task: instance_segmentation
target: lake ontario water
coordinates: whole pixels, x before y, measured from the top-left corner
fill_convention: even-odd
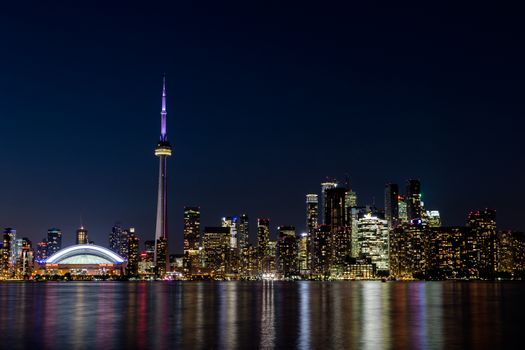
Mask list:
[[[309,282],[107,282],[90,282],[0,283],[0,349],[165,349],[182,348],[213,349],[260,348],[341,349],[498,349],[520,346],[525,338],[525,282],[386,282],[373,281]]]

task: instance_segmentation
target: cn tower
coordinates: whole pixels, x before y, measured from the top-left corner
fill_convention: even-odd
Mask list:
[[[167,157],[172,155],[172,148],[167,139],[166,113],[166,79],[163,75],[162,97],[161,116],[161,128],[160,139],[155,149],[155,154],[159,159],[159,175],[158,190],[157,213],[156,221],[155,244],[154,262],[156,270],[157,277],[163,277],[169,269],[168,244],[167,195],[167,171],[166,167]]]

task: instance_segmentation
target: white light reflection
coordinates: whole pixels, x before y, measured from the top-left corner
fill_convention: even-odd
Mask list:
[[[299,282],[299,284],[299,323],[299,349],[309,349],[310,347],[310,287],[309,283],[305,281]]]

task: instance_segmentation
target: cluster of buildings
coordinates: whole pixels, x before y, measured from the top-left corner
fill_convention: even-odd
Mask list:
[[[405,192],[401,193],[398,184],[386,184],[384,208],[358,205],[356,193],[349,188],[348,180],[344,186],[332,178],[322,182],[320,193],[306,194],[305,230],[299,233],[293,225],[278,226],[274,232],[269,218],[258,218],[256,222],[256,240],[253,245],[249,238],[249,219],[247,215],[223,217],[216,225],[201,228],[199,207],[184,207],[183,255],[170,255],[168,250],[167,171],[167,159],[173,152],[167,138],[166,109],[166,87],[164,78],[162,90],[161,121],[160,137],[154,152],[159,159],[159,173],[156,224],[154,239],[145,241],[141,250],[139,238],[134,229],[114,225],[109,236],[109,249],[94,244],[88,237],[88,232],[82,225],[76,232],[76,244],[62,249],[62,232],[56,228],[49,229],[45,238],[34,247],[28,238],[16,238],[16,230],[7,227],[4,231],[0,249],[0,279],[28,279],[37,276],[65,276],[69,278],[88,279],[97,276],[119,278],[163,279],[167,278],[188,279],[323,279],[362,279],[385,278],[408,279],[433,279],[464,278],[468,279],[521,278],[525,270],[525,237],[523,233],[497,230],[495,210],[487,209],[470,212],[464,226],[442,226],[439,211],[426,209],[421,196],[421,183],[417,180],[407,180]]]

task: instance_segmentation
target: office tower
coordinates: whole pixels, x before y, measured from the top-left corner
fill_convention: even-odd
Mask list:
[[[14,272],[15,263],[13,259],[14,246],[16,238],[16,230],[9,228],[5,228],[3,232],[3,244],[1,249],[0,274],[3,279],[10,278],[14,276]]]
[[[76,244],[89,244],[88,235],[88,231],[82,226],[76,230]]]
[[[441,220],[439,211],[435,210],[430,210],[432,211],[426,211],[426,219],[429,227],[440,227],[441,225]]]
[[[258,270],[259,266],[259,261],[257,255],[257,251],[256,247],[255,247],[250,244],[246,248],[241,251],[241,267],[240,276],[242,279],[246,279],[251,280],[256,279],[259,274]]]
[[[306,225],[308,233],[311,235],[313,231],[318,225],[318,194],[306,194]]]
[[[407,210],[408,221],[420,219],[422,218],[421,191],[421,185],[419,180],[410,179],[407,182],[406,194]]]
[[[326,191],[337,187],[337,183],[335,179],[331,179],[327,178],[326,182],[321,183],[321,204],[320,208],[321,224],[325,224],[324,219],[325,221],[326,203]]]
[[[140,256],[139,248],[140,246],[140,242],[139,237],[136,235],[134,227],[129,229],[128,244],[128,262],[127,267],[128,275],[134,276],[138,275],[138,271]]]
[[[386,272],[389,270],[389,235],[388,224],[386,220],[382,220],[368,213],[365,217],[358,219],[358,226],[357,237],[359,256],[371,258],[372,263],[376,265],[376,270]]]
[[[331,242],[333,251],[332,256],[332,266],[338,274],[342,271],[346,261],[351,255],[351,227],[347,225],[351,222],[347,217],[347,207],[345,202],[347,190],[341,187],[337,187],[326,190],[325,225],[330,226],[332,234]]]
[[[299,272],[302,276],[306,276],[309,272],[310,260],[309,248],[310,242],[310,234],[306,233],[302,233],[297,239],[298,249],[297,260],[298,258],[298,266]]]
[[[285,278],[291,278],[298,277],[299,273],[298,268],[298,245],[295,232],[295,227],[291,226],[280,226],[278,229],[278,239],[276,245],[277,268],[280,275]]]
[[[223,278],[229,268],[228,264],[229,260],[231,237],[230,227],[204,227],[203,247],[205,258],[205,266],[209,271],[211,275],[217,278]]]
[[[155,275],[155,265],[154,261],[155,249],[155,240],[148,240],[144,242],[144,246],[145,250],[140,253],[138,268],[138,272],[140,277],[147,278],[153,278]]]
[[[402,195],[399,195],[397,203],[398,204],[399,224],[404,224],[408,223],[408,217],[407,208],[406,197]]]
[[[249,244],[249,220],[247,214],[243,214],[238,218],[237,223],[237,243],[238,247],[242,252],[242,250],[247,248]]]
[[[45,238],[37,244],[37,249],[35,259],[37,262],[41,262],[48,258],[48,247],[47,238]]]
[[[398,204],[399,194],[399,189],[397,184],[385,184],[385,218],[387,221],[389,229],[395,227],[399,224],[399,208]]]
[[[184,238],[183,246],[184,250],[183,264],[183,268],[186,274],[191,274],[191,270],[198,268],[200,265],[199,248],[201,244],[200,223],[200,207],[184,207],[184,226],[183,230]]]
[[[497,266],[497,241],[496,218],[496,211],[491,209],[487,209],[483,210],[473,211],[468,214],[467,225],[478,245],[478,269],[480,278],[486,278],[490,279],[494,278]]]
[[[223,217],[221,221],[221,226],[224,227],[228,227],[230,230],[230,248],[236,249],[237,247],[237,225],[238,217],[234,217],[228,216],[230,217]]]
[[[467,228],[458,226],[453,227],[429,226],[428,235],[426,238],[427,260],[427,266],[425,278],[430,279],[442,279],[467,277],[463,250],[465,238],[467,237]]]
[[[16,240],[17,250],[16,257],[16,277],[20,279],[29,279],[33,268],[33,256],[32,243],[28,238],[24,237]]]
[[[325,192],[325,203],[324,224],[332,227],[343,226],[347,224],[345,205],[346,189],[341,187],[337,187],[335,188],[327,189]]]
[[[314,278],[326,279],[330,277],[330,271],[332,264],[333,247],[332,240],[333,237],[331,227],[327,225],[319,225],[314,231],[311,241],[312,248],[311,253],[311,271]]]
[[[62,234],[59,228],[49,228],[47,234],[47,253],[48,257],[49,257],[59,251],[62,247]]]
[[[511,278],[516,278],[524,275],[525,269],[525,235],[523,232],[503,231],[498,233],[498,249],[497,253],[498,257],[498,272],[502,277]]]
[[[414,220],[411,224],[407,225],[399,226],[392,230],[389,241],[390,253],[390,271],[392,276],[401,279],[423,278],[427,271],[429,229],[425,222]]]
[[[157,269],[157,275],[161,277],[169,270],[168,251],[168,241],[167,192],[167,157],[171,156],[172,152],[172,148],[167,138],[166,109],[166,81],[164,75],[163,79],[161,117],[161,128],[160,139],[155,149],[155,154],[159,159],[159,169],[158,192],[155,242],[154,263]]]
[[[109,235],[109,249],[113,251],[123,257],[127,259],[129,250],[129,230],[125,230],[119,225],[121,224],[117,224],[112,227],[112,231]]]
[[[270,229],[269,231],[270,219],[259,218],[257,222],[257,250],[260,261],[269,255],[269,239],[270,241],[269,235]]]

